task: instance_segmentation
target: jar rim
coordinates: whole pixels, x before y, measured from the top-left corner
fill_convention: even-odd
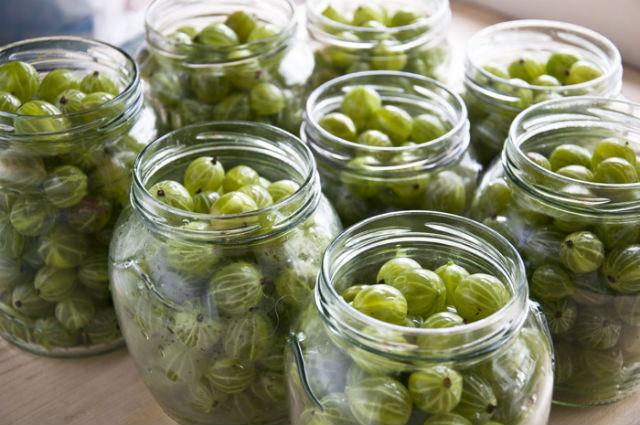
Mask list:
[[[469,133],[469,127],[467,107],[461,96],[457,93],[438,81],[421,75],[398,71],[365,71],[344,75],[326,82],[313,91],[307,100],[305,108],[305,114],[300,133],[303,140],[313,146],[326,147],[327,143],[317,141],[310,135],[310,131],[319,135],[321,140],[325,140],[338,147],[366,152],[367,156],[384,153],[397,154],[421,150],[427,148],[436,148],[450,144],[456,135]],[[453,126],[443,135],[433,140],[412,145],[387,147],[371,146],[364,145],[337,137],[322,127],[315,115],[321,97],[331,90],[352,82],[353,85],[376,86],[365,81],[374,78],[403,79],[403,81],[432,86],[446,94],[451,99],[446,99],[438,94],[437,99],[449,104],[457,115]],[[468,150],[471,137],[467,134],[461,140],[450,156],[458,157]],[[441,165],[441,161],[450,159],[436,156],[435,158],[418,158],[422,161],[428,162],[426,169]],[[388,165],[379,167],[371,165],[371,169],[386,172],[392,172],[397,168]],[[428,91],[435,93],[432,89]]]
[[[418,337],[447,338],[466,335],[476,332],[490,330],[481,340],[465,341],[461,344],[447,347],[451,355],[462,358],[474,357],[481,352],[491,351],[503,341],[509,339],[523,324],[526,318],[529,293],[524,263],[516,248],[505,238],[489,227],[467,218],[446,213],[420,210],[411,210],[387,213],[367,219],[347,229],[330,244],[324,254],[314,295],[315,304],[325,322],[334,324],[345,336],[370,349],[385,351],[375,346],[379,343],[399,357],[408,356],[428,357],[434,350],[401,343],[394,345],[393,341],[380,341],[367,335],[362,330],[372,326],[388,334],[399,333],[405,336]],[[337,260],[333,256],[336,250],[352,249],[378,241],[373,230],[377,227],[386,234],[378,236],[380,240],[390,237],[388,231],[393,230],[390,223],[400,219],[414,220],[427,230],[430,228],[462,238],[478,238],[487,248],[486,256],[491,250],[492,259],[505,262],[500,267],[508,275],[512,296],[508,303],[495,313],[485,318],[472,323],[443,329],[433,328],[415,328],[383,322],[358,311],[347,303],[338,292],[333,284],[334,271],[332,261]],[[341,259],[345,264],[353,259]],[[465,345],[471,342],[473,346]],[[507,273],[507,268],[512,269]]]
[[[603,35],[586,27],[559,21],[536,19],[523,19],[499,23],[485,28],[476,33],[469,39],[466,51],[466,82],[473,84],[474,89],[490,96],[495,96],[496,92],[486,89],[480,84],[475,81],[474,75],[480,75],[484,78],[511,88],[524,88],[542,92],[552,93],[565,92],[569,90],[578,92],[614,79],[621,79],[622,69],[622,60],[621,55],[615,44]],[[610,66],[596,79],[573,85],[549,86],[541,86],[528,83],[524,84],[519,84],[497,76],[484,69],[485,64],[478,62],[478,58],[471,53],[477,50],[482,41],[495,34],[517,30],[530,30],[538,33],[542,29],[551,29],[565,33],[569,32],[585,40],[593,40],[607,56]],[[621,80],[618,86],[616,93],[620,91]]]
[[[62,119],[90,117],[100,112],[121,104],[137,106],[135,113],[140,111],[143,100],[139,68],[134,59],[124,50],[114,45],[96,39],[73,36],[54,36],[33,38],[11,43],[0,48],[0,56],[22,54],[43,45],[54,45],[58,43],[68,43],[87,48],[102,48],[122,58],[131,71],[131,78],[119,94],[106,102],[86,110],[76,112],[42,116],[26,115],[0,111],[0,117],[11,119],[19,118],[32,121],[48,119]],[[76,131],[83,131],[96,128],[96,123],[92,122],[88,124],[64,129],[59,131],[20,135],[14,133],[5,125],[0,125],[0,133],[4,137],[10,135],[11,139],[22,140],[29,140],[35,137],[42,137],[67,134]],[[133,114],[124,113],[112,120],[103,124],[98,123],[100,127],[129,119]],[[67,60],[75,58],[70,55]],[[43,59],[37,55],[35,59]],[[63,47],[56,50],[65,50]]]
[[[637,213],[640,209],[640,200],[622,203],[589,194],[603,191],[614,192],[631,191],[640,191],[640,182],[627,184],[613,184],[582,181],[558,174],[544,168],[531,159],[523,149],[523,144],[539,134],[564,129],[563,125],[580,125],[587,127],[594,123],[627,129],[633,129],[635,133],[640,134],[640,103],[625,100],[594,96],[580,96],[546,101],[529,108],[518,115],[511,126],[501,160],[504,168],[510,178],[528,191],[533,196],[549,203],[580,212],[592,212],[624,215]],[[539,185],[535,187],[527,177],[530,172],[558,186],[581,185],[587,192],[574,194],[563,192]],[[547,118],[555,116],[559,119],[553,120]]]
[[[188,237],[218,239],[227,243],[234,243],[267,239],[292,227],[308,217],[318,204],[320,197],[320,185],[313,156],[307,146],[297,137],[272,125],[251,122],[235,121],[216,121],[195,124],[178,129],[166,134],[147,145],[136,159],[133,169],[133,179],[131,195],[131,203],[134,209],[140,213],[160,230],[166,232],[174,231],[178,229]],[[207,214],[185,211],[168,205],[154,198],[146,187],[157,156],[163,154],[174,160],[178,157],[178,152],[171,152],[169,148],[184,149],[187,145],[185,137],[190,137],[192,133],[197,135],[193,138],[202,145],[210,135],[214,134],[218,137],[244,137],[248,140],[267,142],[274,153],[291,154],[285,158],[297,166],[303,179],[298,190],[291,196],[274,204],[254,211],[236,214]],[[234,223],[238,220],[248,220],[269,213],[275,214],[292,206],[298,207],[290,215],[281,218],[272,232],[255,235],[256,225],[245,224],[215,229],[185,229],[183,225],[194,222],[213,221],[224,223]],[[292,151],[286,152],[272,141],[264,138],[266,136],[276,138]],[[241,151],[248,146],[232,146],[230,150]],[[260,151],[257,145],[253,150],[254,154]],[[169,165],[172,161],[163,163],[163,167]],[[294,151],[298,158],[291,156]]]

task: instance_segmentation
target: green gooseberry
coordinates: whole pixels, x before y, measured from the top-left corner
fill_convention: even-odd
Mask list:
[[[77,277],[81,284],[90,289],[109,291],[108,256],[107,252],[97,252],[87,255],[78,268]]]
[[[456,308],[460,316],[464,318],[467,322],[474,322],[485,318],[495,313],[507,304],[511,298],[510,292],[498,278],[487,274],[479,273],[470,275],[461,281],[456,288],[453,297],[453,304]]]
[[[470,275],[466,269],[456,264],[452,260],[435,270],[442,280],[445,285],[447,293],[447,304],[451,305],[453,301],[453,295],[455,290],[462,280]]]
[[[555,357],[554,380],[557,384],[565,384],[570,380],[574,373],[574,359],[576,356],[572,349],[570,343],[559,341],[554,344]]]
[[[523,255],[529,265],[536,267],[548,263],[555,263],[559,261],[560,257],[560,250],[565,234],[552,228],[542,227],[534,229],[527,238],[519,244],[523,252]],[[507,224],[510,226],[513,224]]]
[[[295,262],[292,264],[282,269],[276,278],[274,283],[277,293],[285,303],[296,308],[301,308],[307,305],[315,285],[318,269],[313,263],[303,262]]]
[[[340,111],[352,119],[358,129],[362,130],[366,129],[367,124],[375,112],[382,107],[382,99],[376,90],[367,86],[357,86],[348,91],[345,95],[342,101]]]
[[[557,170],[556,173],[559,175],[573,179],[582,181],[586,182],[590,182],[594,180],[594,174],[587,168],[581,165],[568,165]]]
[[[389,137],[384,133],[380,131],[376,130],[368,130],[362,133],[361,133],[357,140],[359,144],[365,145],[366,146],[378,148],[378,147],[387,148],[394,147],[393,143]],[[386,159],[389,155],[385,152],[381,152],[374,155],[381,160]]]
[[[222,340],[224,333],[224,326],[221,322],[210,317],[195,308],[191,310],[179,311],[173,315],[171,328],[173,332],[177,337],[186,347],[199,349],[199,351],[206,352]]]
[[[129,190],[131,182],[131,168],[136,158],[136,154],[129,152],[120,152],[114,155],[107,155],[94,171],[90,178],[91,186],[95,192],[109,201],[123,207],[129,205]]]
[[[225,171],[223,165],[216,157],[204,156],[196,159],[189,163],[185,171],[184,178],[184,185],[189,192],[194,195],[203,191],[217,191],[221,188],[225,175]]]
[[[34,340],[40,345],[44,347],[48,350],[52,350],[57,347],[64,348],[68,348],[77,344],[77,336],[65,328],[54,318],[49,317],[36,320],[33,330]]]
[[[306,423],[309,425],[356,425],[357,423],[350,410],[346,397],[343,393],[332,393],[322,398],[320,401],[321,408],[317,407],[307,412],[303,412],[303,415],[309,415],[309,419]]]
[[[212,205],[210,213],[216,215],[230,215],[250,212],[258,210],[258,206],[252,198],[244,193],[237,191],[233,191],[224,194]]]
[[[542,74],[532,81],[532,84],[536,86],[553,87],[561,86],[562,84],[558,79],[550,75],[544,74]]]
[[[407,54],[397,49],[390,40],[382,40],[372,49],[371,54],[370,65],[372,69],[377,70],[401,71],[406,67],[408,60]]]
[[[150,91],[164,106],[175,106],[179,104],[183,96],[183,80],[179,74],[168,72],[159,71],[154,72],[149,81]]]
[[[18,110],[22,104],[19,99],[15,96],[11,94],[6,92],[0,91],[0,112],[3,112],[11,114],[15,114]]]
[[[483,186],[481,191],[474,206],[475,209],[479,209],[486,216],[492,217],[498,215],[507,209],[512,199],[512,190],[510,185],[503,179],[497,179],[489,182]]]
[[[286,180],[280,180],[272,183],[267,186],[267,189],[272,198],[274,203],[277,203],[291,196],[298,191],[300,187],[298,183],[294,182],[295,181],[284,179]]]
[[[88,234],[95,233],[103,229],[109,222],[112,216],[113,209],[111,203],[103,198],[98,196],[86,196],[76,205],[69,209],[65,210],[64,216],[70,226],[79,233],[84,234]]]
[[[178,53],[188,53],[189,50],[185,47],[193,45],[193,37],[189,35],[182,31],[178,30],[170,34],[167,38],[168,43],[172,44],[175,49],[176,49]]]
[[[321,58],[319,61],[323,60],[337,68],[347,70],[355,65],[359,65],[358,56],[353,50],[339,46],[329,46],[321,52]],[[360,41],[360,38],[352,32],[344,31],[337,34],[335,37],[346,43],[350,42],[355,43]]]
[[[84,172],[75,166],[69,165],[64,165],[55,168],[49,175],[43,184],[44,191],[47,198],[53,205],[59,208],[66,208],[71,207],[79,203],[88,194],[88,179]]]
[[[46,102],[38,100],[34,100],[22,104],[17,112],[17,116],[14,120],[14,129],[16,134],[23,135],[46,133],[53,133],[65,130],[68,126],[68,122],[65,118],[53,117],[63,114],[56,106]]]
[[[11,294],[11,302],[14,309],[20,313],[33,318],[41,317],[49,315],[53,312],[54,305],[41,298],[34,286],[30,284],[21,284],[14,288]]]
[[[210,24],[201,30],[198,35],[193,38],[193,41],[197,43],[213,47],[228,47],[236,45],[240,43],[238,36],[230,27],[220,22],[217,22]]]
[[[47,234],[41,237],[37,251],[47,266],[63,269],[76,267],[80,265],[87,254],[88,242],[85,236],[77,233],[67,225],[63,224],[58,224]]]
[[[465,324],[464,319],[457,314],[449,311],[443,311],[431,315],[422,323],[421,328],[428,329],[439,329],[452,327],[461,326]],[[428,346],[429,344],[428,337],[427,337],[424,345],[418,340],[419,345],[424,346]]]
[[[594,307],[595,306],[601,306],[608,303],[611,299],[611,295],[608,291],[606,279],[605,279],[598,273],[592,273],[588,274],[574,275],[573,284],[574,282],[575,289],[572,295],[572,299],[581,305]]]
[[[531,161],[544,169],[548,170],[552,170],[551,164],[548,158],[541,154],[536,152],[530,152],[526,154],[528,155],[527,156]]]
[[[536,298],[543,301],[552,300],[558,300],[572,295],[575,289],[570,276],[562,267],[552,264],[545,264],[535,269],[530,280],[530,286],[532,295]]]
[[[197,35],[197,31],[194,27],[190,26],[182,26],[175,30],[177,31],[184,34],[191,38],[195,37]]]
[[[369,4],[365,5],[363,4],[358,7],[355,12],[351,24],[354,26],[360,26],[370,21],[375,21],[384,24],[386,21],[386,12],[383,7],[376,4]]]
[[[624,364],[623,354],[618,348],[605,351],[601,350],[580,350],[580,356],[585,368],[593,377],[604,379],[615,379],[621,375]]]
[[[178,341],[166,347],[161,347],[160,352],[160,368],[165,376],[172,382],[178,382],[184,383],[196,381],[199,372],[194,355],[193,350]]]
[[[35,277],[34,286],[37,294],[46,301],[54,303],[61,301],[65,299],[74,292],[78,281],[74,269],[59,269],[52,267],[45,266],[39,270]]]
[[[258,116],[269,116],[278,114],[286,108],[286,98],[282,89],[272,83],[265,82],[255,85],[250,92],[250,106],[252,111]]]
[[[564,167],[571,165],[581,165],[587,168],[590,168],[592,155],[587,149],[581,146],[573,144],[563,144],[556,147],[549,156],[549,160],[552,170],[556,171]]]
[[[213,118],[220,121],[227,120],[249,120],[251,114],[249,102],[249,97],[245,94],[241,93],[238,93],[227,96],[215,105],[213,113]]]
[[[221,313],[237,316],[243,315],[259,304],[263,297],[263,293],[262,282],[263,276],[259,269],[253,264],[245,261],[238,261],[240,262],[231,263],[218,270],[213,276],[209,285],[209,295],[212,303]]]
[[[408,303],[404,296],[399,290],[392,286],[384,284],[375,284],[363,288],[354,299],[352,305],[354,308],[362,313],[381,321],[396,324],[402,324],[407,316],[408,310]]]
[[[402,9],[395,12],[388,23],[392,27],[399,27],[411,25],[415,23],[424,17],[420,14],[411,10],[402,10]]]
[[[603,160],[598,165],[595,170],[593,180],[598,183],[613,184],[626,184],[637,183],[639,179],[638,173],[635,166],[624,159],[615,157],[611,157]]]
[[[559,51],[553,53],[549,58],[546,64],[546,73],[554,77],[562,83],[564,84],[567,80],[570,74],[570,70],[574,63],[578,62],[580,59],[577,55],[572,52],[564,51]]]
[[[425,368],[411,374],[408,381],[408,389],[413,402],[417,408],[428,413],[434,414],[447,413],[452,411],[458,404],[461,398],[463,386],[463,379],[462,375],[450,367],[443,365],[439,365],[428,368]]]
[[[185,275],[199,277],[210,276],[213,269],[221,259],[220,250],[222,249],[218,246],[209,242],[197,241],[194,242],[185,240],[169,239],[165,246],[165,260],[168,266],[177,271]],[[182,225],[181,228],[184,232],[202,232],[210,229],[210,224],[203,222],[194,221],[187,224]]]
[[[322,12],[321,15],[335,22],[343,24],[349,24],[349,20],[345,17],[337,10],[332,5],[328,5]]]
[[[254,29],[251,32],[247,38],[247,43],[251,43],[267,39],[274,37],[279,34],[280,30],[275,26],[271,24],[267,23],[258,23]]]
[[[239,190],[241,187],[253,184],[258,184],[259,174],[253,169],[245,165],[239,165],[234,167],[227,172],[223,181],[223,189],[225,193]]]
[[[59,68],[47,73],[40,83],[36,95],[40,99],[54,104],[59,95],[67,90],[75,90],[79,89],[79,83],[73,71],[63,68]]]
[[[428,316],[444,310],[446,306],[447,289],[439,275],[432,271],[424,269],[412,269],[396,276],[389,284],[400,291],[405,298],[408,308],[407,312],[409,315]]]
[[[321,118],[319,124],[321,127],[333,135],[342,139],[352,141],[356,139],[357,134],[357,130],[356,126],[349,116],[337,112],[335,113],[331,113]]]
[[[602,272],[606,279],[608,287],[621,294],[630,295],[640,293],[640,245],[635,244],[623,247],[612,250],[607,256],[603,267]]]
[[[586,231],[582,231],[569,234],[562,243],[560,250],[560,258],[564,266],[576,273],[589,273],[598,269],[603,262],[605,254],[603,244],[593,233]]]
[[[94,316],[88,324],[83,329],[92,344],[98,344],[109,343],[118,339],[121,338],[120,330],[115,312],[112,308],[102,308],[104,309],[97,310]]]
[[[577,315],[577,305],[571,298],[565,298],[555,301],[550,301],[542,303],[543,310],[547,319],[548,325],[550,330],[553,335],[560,335],[565,334],[575,326]]]
[[[455,413],[447,413],[435,415],[429,418],[425,421],[424,425],[473,425],[470,421],[463,417]],[[484,425],[490,425],[488,423]]]
[[[10,213],[11,209],[17,198],[16,194],[9,190],[0,189],[0,212]]]
[[[355,298],[367,285],[352,285],[344,290],[341,294],[342,298],[348,303],[351,303]]]
[[[214,389],[206,379],[201,379],[189,389],[189,403],[196,411],[206,414],[210,414],[225,406],[228,401],[229,395],[215,389]]]
[[[11,61],[0,66],[0,90],[7,92],[16,97],[23,103],[31,101],[38,89],[40,83],[39,79],[38,72],[31,64],[20,61]]]
[[[156,199],[161,202],[172,207],[185,211],[193,211],[193,198],[187,189],[182,185],[176,181],[166,180],[155,184],[149,189],[149,193]]]
[[[196,102],[195,109],[195,118],[188,120],[190,122],[200,121],[205,115],[208,116],[212,113],[209,108],[202,108],[202,103],[210,104],[214,104],[225,98],[229,94],[231,87],[229,83],[222,73],[215,69],[204,68],[200,69],[194,69],[191,73],[190,80],[190,86],[192,93],[194,93],[199,102]]]
[[[429,113],[425,113],[413,118],[413,124],[411,136],[411,140],[416,143],[424,143],[432,141],[441,137],[447,133],[447,129],[441,119],[435,115]]]
[[[371,119],[371,124],[372,128],[383,132],[389,136],[396,145],[406,142],[411,134],[413,126],[413,118],[404,110],[398,107],[390,105],[382,107],[375,111]]]
[[[407,389],[401,382],[389,377],[380,376],[366,378],[357,383],[347,386],[345,392],[350,409],[359,424],[364,425],[406,425],[411,415],[412,409],[412,401]]]
[[[410,258],[400,256],[387,261],[383,265],[379,270],[376,277],[376,282],[382,284],[390,284],[398,276],[406,272],[417,269],[422,269],[421,265],[416,261]]]
[[[59,94],[53,103],[61,112],[66,114],[77,113],[85,110],[85,106],[83,102],[86,96],[82,91],[75,89],[68,89]]]
[[[10,220],[10,214],[0,210],[0,255],[15,259],[19,258],[23,253],[25,245],[25,237],[14,228]]]
[[[565,81],[565,85],[572,85],[579,84],[591,81],[596,79],[602,76],[602,71],[596,67],[593,63],[587,61],[579,60],[572,65],[570,69],[569,74]]]
[[[627,140],[624,142],[615,138],[607,138],[597,144],[593,152],[591,166],[592,170],[596,170],[599,164],[606,159],[611,158],[620,158],[626,160],[629,164],[634,165],[637,163],[636,152]]]
[[[55,309],[55,315],[59,322],[66,328],[70,330],[78,330],[85,327],[95,315],[95,307],[90,297],[86,294],[77,290],[63,300],[57,303]]]
[[[224,352],[232,358],[247,361],[257,361],[265,357],[269,350],[275,331],[270,320],[264,313],[253,312],[231,320],[227,327],[223,340]]]
[[[80,83],[80,90],[86,94],[89,94],[97,92],[102,92],[107,93],[113,96],[119,96],[120,91],[116,83],[108,76],[101,72],[96,70],[83,78]]]
[[[224,23],[229,28],[236,34],[240,42],[245,43],[249,36],[258,24],[258,19],[254,14],[243,11],[236,11],[227,16],[227,18]]]
[[[490,383],[478,374],[465,374],[463,377],[463,386],[461,398],[454,412],[462,416],[474,424],[486,423],[493,417],[498,405],[498,401]]]
[[[34,189],[40,186],[46,178],[46,170],[43,161],[38,157],[21,156],[9,154],[0,154],[0,182],[3,186],[18,189]]]
[[[640,325],[640,297],[636,296],[618,296],[614,298],[613,302],[615,310],[619,318],[626,324],[632,326],[636,326]]]
[[[251,387],[251,392],[259,399],[267,403],[281,402],[286,399],[286,393],[285,378],[283,374],[270,372],[263,372],[254,382]]]
[[[241,187],[238,191],[250,197],[256,204],[259,209],[265,208],[273,204],[274,202],[268,190],[258,184],[254,184]]]
[[[92,111],[94,112],[84,114],[84,119],[89,122],[98,122],[96,121],[110,122],[122,112],[122,106],[118,105],[112,105],[107,108],[103,108],[104,105],[110,102],[114,99],[114,96],[105,92],[95,92],[85,96],[81,101],[82,111]]]
[[[19,285],[30,279],[30,275],[26,271],[22,261],[19,259],[14,259],[7,256],[0,256],[0,299],[2,292],[7,292],[17,285]],[[30,263],[25,261],[26,265]]]
[[[428,181],[423,202],[423,208],[427,210],[440,211],[455,214],[461,214],[465,211],[467,202],[467,194],[465,185],[463,179],[456,173],[450,170],[446,170],[436,174],[433,178]]]
[[[534,58],[527,55],[523,55],[509,64],[508,69],[509,77],[519,79],[526,81],[527,83],[531,83],[545,73],[545,66]]]
[[[608,250],[633,244],[640,239],[640,227],[632,223],[601,223],[596,225],[594,231],[597,236],[603,243],[606,249]]]
[[[221,196],[218,192],[203,191],[193,196],[194,208],[194,212],[204,214],[209,214],[212,206]]]
[[[580,309],[573,333],[576,340],[582,345],[589,348],[605,350],[614,347],[619,340],[622,330],[622,322],[606,312],[600,309]]]
[[[509,75],[506,70],[501,67],[502,66],[490,65],[483,65],[483,70],[495,77],[496,77],[507,80],[510,78]]]

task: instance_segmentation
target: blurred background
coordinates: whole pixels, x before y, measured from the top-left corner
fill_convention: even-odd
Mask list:
[[[150,0],[0,0],[0,44],[31,37],[58,34],[68,34],[89,35],[109,42],[134,49],[143,29],[145,7]],[[562,20],[586,26],[604,34],[618,45],[627,64],[632,64],[640,68],[640,0],[538,0],[532,1],[510,0],[452,0],[453,5],[469,2],[485,8],[490,8],[507,16],[515,18],[537,18]]]

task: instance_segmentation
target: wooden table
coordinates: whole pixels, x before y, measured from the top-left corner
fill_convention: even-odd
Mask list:
[[[85,425],[154,425],[175,424],[161,410],[143,384],[126,350],[122,349],[109,354],[92,358],[75,360],[60,360],[39,358],[23,352],[3,341],[0,344],[0,425]],[[614,405],[582,410],[554,408],[550,425],[640,425],[640,395]],[[456,65],[460,66],[466,41],[469,36],[481,28],[506,19],[493,13],[455,2],[452,40],[458,52],[455,59]],[[640,101],[640,72],[628,69],[625,74],[625,94],[629,99]]]

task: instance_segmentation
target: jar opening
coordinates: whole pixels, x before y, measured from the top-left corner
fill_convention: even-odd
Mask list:
[[[640,183],[626,184],[609,184],[581,181],[552,172],[535,163],[527,154],[533,151],[547,156],[556,147],[567,143],[576,144],[591,150],[601,141],[606,138],[617,138],[627,142],[640,155],[640,105],[631,102],[600,97],[579,97],[562,99],[541,103],[520,114],[513,123],[502,158],[502,162],[508,177],[533,198],[549,205],[578,213],[593,214],[637,215],[640,210]]]
[[[338,237],[326,251],[315,294],[316,304],[325,323],[339,337],[348,339],[366,349],[400,357],[411,357],[419,359],[468,358],[496,349],[513,336],[522,325],[526,317],[528,290],[524,265],[515,248],[506,240],[489,228],[468,219],[448,214],[422,211],[404,211],[386,214],[366,220],[354,226]],[[363,283],[386,261],[397,256],[398,252],[417,261],[426,269],[433,269],[451,260],[468,269],[470,273],[491,273],[504,282],[513,296],[507,305],[493,315],[473,323],[445,329],[425,329],[394,325],[374,319],[354,309],[339,295],[340,285],[356,282]],[[378,331],[374,336],[366,331],[373,327]],[[422,344],[417,341],[428,337],[428,344]]]
[[[146,40],[155,53],[180,61],[186,66],[204,66],[218,64],[238,64],[265,54],[274,54],[286,48],[296,32],[297,24],[295,3],[291,0],[265,0],[258,2],[247,0],[224,0],[220,1],[202,0],[154,0],[147,9],[145,18]],[[200,44],[185,45],[177,43],[169,36],[181,27],[190,26],[199,30],[214,22],[224,22],[227,16],[236,11],[242,11],[254,14],[261,23],[273,25],[280,30],[277,34],[263,39],[227,47],[217,47]],[[240,57],[229,56],[231,52],[243,51]]]
[[[405,173],[434,169],[457,161],[467,152],[469,145],[469,126],[466,107],[460,96],[450,90],[440,83],[429,78],[403,72],[383,71],[370,71],[351,74],[334,79],[322,85],[312,93],[307,102],[304,122],[301,129],[302,137],[318,155],[331,162],[338,168],[348,167],[347,162],[358,155],[403,154],[406,160],[400,163],[383,163],[366,167],[367,175],[373,174],[379,177],[396,177]],[[384,147],[369,146],[339,138],[326,130],[320,125],[321,118],[330,113],[339,111],[343,96],[352,89],[359,86],[366,86],[378,91],[384,105],[398,106],[413,115],[428,113],[435,115],[450,128],[448,132],[437,139],[418,144],[408,144],[404,146]],[[361,169],[351,170],[357,174]]]
[[[311,215],[316,208],[321,196],[319,179],[312,154],[302,142],[291,134],[269,125],[243,122],[216,122],[188,126],[168,134],[148,145],[138,158],[134,166],[134,180],[131,198],[133,207],[145,218],[147,224],[162,233],[179,233],[184,237],[233,244],[266,239],[295,227]],[[291,196],[270,206],[246,213],[225,215],[205,214],[184,211],[161,202],[151,195],[149,188],[160,181],[172,179],[180,182],[188,163],[201,156],[214,156],[228,170],[236,165],[247,165],[271,181],[289,179],[298,183],[299,189]],[[205,227],[187,226],[192,223],[205,223]]]

